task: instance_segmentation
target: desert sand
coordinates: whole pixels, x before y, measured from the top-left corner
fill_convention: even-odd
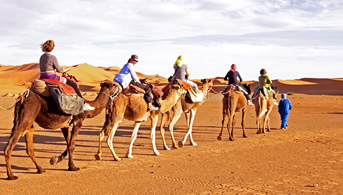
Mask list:
[[[150,139],[149,120],[143,123],[133,148],[134,159],[125,158],[134,122],[124,120],[118,129],[114,139],[114,147],[122,161],[114,161],[105,142],[103,142],[103,159],[97,162],[94,157],[98,147],[98,135],[103,125],[105,112],[94,118],[85,120],[77,138],[74,156],[76,165],[82,170],[74,172],[68,171],[68,159],[54,166],[49,164],[50,157],[61,154],[66,146],[61,130],[43,129],[35,125],[34,145],[37,159],[46,172],[38,175],[33,163],[26,153],[25,138],[21,137],[12,154],[12,167],[14,174],[20,178],[14,181],[7,180],[3,149],[7,143],[13,124],[13,109],[7,110],[0,109],[0,166],[0,194],[342,194],[343,188],[343,78],[320,79],[316,78],[304,78],[296,80],[273,80],[273,85],[277,86],[281,93],[290,93],[288,97],[293,105],[289,120],[289,129],[280,131],[280,117],[275,107],[271,114],[271,132],[264,134],[256,134],[255,114],[254,107],[248,107],[246,118],[246,131],[248,138],[243,138],[240,124],[241,113],[237,114],[234,133],[235,141],[229,141],[227,131],[224,131],[222,142],[216,139],[221,127],[221,102],[222,96],[219,92],[227,85],[222,77],[214,78],[214,90],[204,104],[198,109],[193,128],[193,136],[198,145],[192,147],[188,141],[182,149],[163,150],[160,133],[156,131],[156,143],[161,156],[154,156]],[[39,71],[37,62],[18,66],[10,66],[0,65],[0,107],[9,108],[14,105],[17,95],[25,90],[34,79],[38,78]],[[72,67],[70,73],[79,79],[80,89],[90,101],[95,98],[101,81],[112,78],[119,71],[119,67],[96,67],[85,63]],[[174,128],[177,141],[183,137],[187,129],[185,117],[181,117]],[[146,75],[139,73],[140,78],[149,78],[150,82],[156,83],[162,88],[167,82],[166,78],[156,75]],[[170,137],[167,130],[167,144],[171,146]],[[254,89],[256,81],[248,81]],[[199,86],[201,80],[195,80]]]

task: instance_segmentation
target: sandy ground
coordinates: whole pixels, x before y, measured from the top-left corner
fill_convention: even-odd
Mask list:
[[[318,82],[314,85],[321,86],[317,79],[307,79],[299,81],[283,81],[278,82],[285,92],[296,92],[289,97],[294,106],[289,119],[289,129],[280,131],[280,118],[275,107],[271,114],[271,123],[272,131],[262,135],[256,133],[255,115],[253,107],[249,107],[246,116],[246,131],[248,138],[243,138],[240,125],[241,117],[239,112],[236,118],[236,124],[234,133],[235,141],[229,141],[226,129],[222,141],[217,141],[217,136],[220,130],[222,117],[221,110],[221,94],[212,94],[206,102],[198,109],[193,128],[193,136],[198,145],[190,146],[188,140],[183,148],[173,149],[169,151],[163,150],[160,133],[156,132],[156,141],[160,156],[154,156],[150,139],[149,120],[143,123],[133,148],[134,159],[125,158],[134,122],[124,120],[117,131],[114,140],[114,146],[117,153],[122,160],[118,162],[114,161],[105,142],[102,143],[103,149],[103,160],[97,161],[94,157],[98,147],[98,135],[104,121],[104,112],[92,119],[86,119],[77,139],[74,155],[76,165],[80,167],[80,171],[74,172],[68,171],[68,159],[54,166],[49,164],[50,158],[61,153],[65,148],[65,142],[60,130],[47,130],[36,126],[34,139],[35,153],[39,162],[47,171],[42,174],[37,174],[33,163],[26,153],[25,138],[21,138],[12,155],[12,167],[14,174],[20,178],[14,181],[7,180],[3,150],[8,140],[13,124],[13,110],[0,110],[0,166],[0,194],[189,194],[343,194],[343,114],[342,79],[330,80],[339,84],[326,94],[319,96],[321,89],[308,87],[313,85],[305,82]],[[175,126],[175,134],[177,141],[185,135],[186,129],[185,120],[183,116]],[[19,93],[22,88],[16,88],[9,84],[2,84],[0,90],[1,96],[12,90],[12,93]],[[0,106],[8,108],[14,104],[16,97],[0,97]],[[218,91],[223,85],[218,80],[214,89]],[[171,146],[170,136],[167,135],[168,145]],[[304,93],[297,93],[299,86]],[[96,96],[85,96],[91,100]]]

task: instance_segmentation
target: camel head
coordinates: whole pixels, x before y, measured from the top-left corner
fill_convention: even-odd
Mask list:
[[[201,81],[203,84],[203,89],[205,86],[208,87],[208,90],[211,90],[213,85],[213,80],[211,79],[202,79]]]
[[[121,86],[119,84],[112,81],[105,81],[100,84],[101,88],[100,92],[98,93],[104,93],[111,97],[112,96],[114,97],[118,95],[122,90]]]

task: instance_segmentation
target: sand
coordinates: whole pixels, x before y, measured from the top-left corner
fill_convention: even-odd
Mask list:
[[[319,79],[315,78],[304,78],[296,80],[273,80],[281,93],[293,94],[288,96],[294,107],[290,114],[288,130],[280,130],[280,118],[275,107],[271,114],[271,123],[272,131],[262,135],[256,133],[255,115],[253,107],[248,107],[246,118],[246,131],[248,138],[243,138],[240,125],[241,113],[237,115],[234,133],[235,141],[229,141],[227,131],[224,131],[222,142],[216,139],[221,127],[221,94],[212,93],[207,101],[198,109],[193,128],[193,136],[198,145],[192,147],[187,140],[185,147],[167,151],[163,149],[159,130],[156,135],[156,143],[161,156],[154,156],[150,139],[149,120],[143,123],[133,148],[134,159],[125,158],[134,122],[124,120],[118,129],[114,139],[114,147],[122,161],[114,161],[104,141],[103,145],[103,159],[97,162],[94,157],[98,147],[98,135],[104,121],[104,112],[92,119],[86,119],[76,141],[76,149],[74,153],[75,162],[82,170],[75,172],[67,171],[68,165],[67,159],[54,166],[49,164],[49,159],[65,150],[65,142],[60,130],[43,129],[36,125],[34,139],[35,153],[38,161],[47,171],[42,174],[37,174],[33,163],[26,153],[24,136],[20,140],[12,153],[12,167],[14,174],[20,178],[15,181],[6,181],[7,176],[3,152],[13,125],[13,109],[7,110],[0,109],[0,165],[0,194],[199,194],[341,194],[343,190],[343,101],[342,78]],[[0,66],[0,107],[10,108],[14,103],[16,95],[23,91],[30,85],[30,81],[38,76],[39,70],[36,62],[19,66]],[[116,67],[109,68],[97,67],[86,64],[80,64],[71,71],[80,81],[81,90],[90,101],[95,98],[101,81],[112,78],[120,70]],[[187,128],[184,116],[175,125],[175,134],[177,141],[183,137]],[[165,78],[140,74],[161,87],[167,82]],[[214,78],[214,89],[217,93],[224,88],[226,84],[222,77]],[[171,146],[170,136],[167,134],[167,144]],[[248,81],[254,88],[256,81]]]

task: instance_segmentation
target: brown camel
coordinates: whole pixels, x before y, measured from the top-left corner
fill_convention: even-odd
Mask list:
[[[261,91],[260,90],[256,96],[254,94],[252,100],[255,106],[256,118],[257,130],[257,134],[265,133],[265,129],[267,128],[267,132],[270,132],[270,118],[269,116],[274,106],[274,99],[271,97],[267,99]]]
[[[159,110],[155,111],[147,112],[147,105],[144,99],[140,95],[134,94],[127,96],[121,93],[117,96],[112,105],[111,111],[106,115],[106,119],[102,130],[99,135],[99,148],[97,154],[95,154],[95,158],[100,161],[102,152],[101,149],[101,143],[106,133],[108,135],[107,144],[114,158],[114,160],[119,161],[120,159],[116,154],[113,148],[113,138],[118,127],[120,122],[124,119],[135,121],[134,129],[133,130],[129,147],[126,156],[128,158],[133,158],[132,154],[132,150],[133,144],[136,138],[141,122],[145,121],[149,116],[151,121],[151,136],[154,154],[159,155],[158,151],[155,144],[155,131],[159,113],[163,113],[171,109],[176,103],[186,92],[180,85],[174,83],[165,98],[160,101],[162,106]]]
[[[222,106],[223,104],[222,110],[223,116],[222,123],[222,127],[220,132],[217,138],[218,140],[222,140],[222,134],[226,117],[228,117],[228,122],[227,127],[229,136],[229,140],[232,141],[234,140],[233,134],[233,130],[235,125],[235,113],[238,112],[242,111],[242,121],[241,123],[243,131],[243,137],[245,138],[247,137],[245,133],[245,114],[247,106],[247,100],[244,94],[237,89],[237,87],[233,85],[230,85],[230,87],[229,91],[224,94],[224,96],[222,100]],[[248,92],[249,93],[251,92],[249,87],[248,86],[244,86]],[[230,127],[230,126],[232,126],[232,131]]]
[[[192,135],[192,128],[196,112],[199,106],[203,104],[206,100],[205,98],[203,102],[201,102],[193,103],[188,96],[184,96],[180,98],[180,99],[173,107],[172,109],[165,113],[162,113],[162,116],[160,128],[164,149],[169,150],[170,150],[165,141],[165,137],[164,135],[165,131],[164,129],[164,125],[171,117],[171,121],[169,125],[169,129],[172,141],[172,146],[173,148],[177,148],[176,142],[173,133],[173,127],[180,117],[182,113],[185,113],[187,124],[188,129],[186,134],[183,139],[179,141],[179,147],[183,147],[186,141],[188,136],[189,136],[191,145],[195,146],[197,145],[194,141]],[[213,83],[211,79],[202,79],[202,90],[204,97],[207,97],[209,95],[209,91],[212,89]],[[174,116],[170,117],[172,113],[170,112],[173,111],[173,115]]]
[[[33,134],[34,130],[33,123],[36,122],[41,127],[47,129],[56,129],[61,128],[63,134],[67,143],[67,151],[65,154],[69,153],[69,166],[68,170],[73,171],[79,170],[79,168],[75,166],[73,159],[73,152],[75,148],[75,143],[77,135],[82,125],[83,120],[87,117],[93,117],[99,114],[107,105],[111,97],[120,92],[120,86],[117,85],[110,82],[105,82],[101,84],[101,89],[95,100],[91,101],[84,100],[96,109],[90,111],[86,111],[78,115],[73,116],[65,114],[58,110],[57,106],[51,97],[47,97],[41,96],[31,91],[29,92],[27,97],[25,97],[16,103],[14,114],[14,125],[8,142],[4,150],[8,179],[13,180],[19,178],[13,174],[11,167],[11,157],[13,149],[21,136],[25,134],[26,146],[26,152],[35,164],[38,173],[42,173],[46,171],[38,164],[34,153],[33,140]],[[73,125],[71,135],[69,135],[68,128],[69,125]],[[63,155],[60,155],[59,160],[63,160]]]

